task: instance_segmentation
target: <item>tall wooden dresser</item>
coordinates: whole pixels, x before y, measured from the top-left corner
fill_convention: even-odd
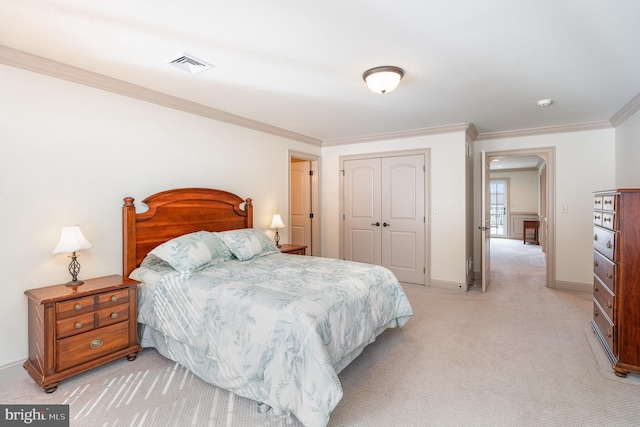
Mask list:
[[[593,237],[594,259],[594,302],[592,326],[611,362],[616,375],[625,378],[628,372],[640,374],[640,189],[620,189],[609,191],[597,192],[594,196],[594,230]]]

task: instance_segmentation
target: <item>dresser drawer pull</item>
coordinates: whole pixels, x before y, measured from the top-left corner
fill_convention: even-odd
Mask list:
[[[598,312],[597,309],[594,308],[594,317],[597,317],[598,316]]]
[[[606,245],[607,248],[610,249],[614,246],[613,245],[611,241],[608,241]]]
[[[114,295],[112,296],[110,297],[112,298],[110,298],[112,302],[114,302],[118,301],[118,296]]]
[[[601,201],[600,200],[596,200],[595,203],[595,205],[600,205],[601,203]]]
[[[598,286],[595,284],[594,285],[594,292],[598,292],[599,290]]]
[[[593,240],[596,241],[598,240],[598,236],[596,233],[593,237]]]
[[[77,302],[74,306],[74,310],[78,311],[82,309],[83,308],[82,304],[78,303]]]
[[[76,322],[74,326],[75,326],[76,329],[78,329],[82,328],[83,324],[83,323],[79,321],[77,322]]]
[[[612,200],[605,200],[604,203],[605,205],[610,204],[612,204]]]
[[[611,222],[611,218],[607,217],[605,218],[604,219],[605,224],[607,222]]]
[[[116,319],[118,317],[118,313],[117,312],[113,312],[110,316],[112,319]]]
[[[606,304],[607,308],[612,308],[612,302],[609,300],[608,299]]]
[[[610,338],[612,337],[612,333],[611,329],[607,329],[606,334],[607,337]]]
[[[612,279],[613,277],[613,276],[612,272],[607,272],[606,275],[607,278]]]
[[[600,215],[596,215],[595,217],[594,215],[594,219],[598,220],[602,217]]]
[[[90,342],[90,348],[92,349],[96,349],[100,348],[103,344],[103,340],[99,338],[95,339]]]
[[[598,263],[597,260],[594,260],[593,265],[594,267],[598,267]]]

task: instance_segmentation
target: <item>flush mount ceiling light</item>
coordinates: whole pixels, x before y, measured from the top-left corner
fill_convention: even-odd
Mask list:
[[[393,91],[398,85],[404,74],[404,70],[398,67],[392,66],[382,66],[378,67],[372,68],[363,73],[363,79],[372,92],[384,94]]]
[[[537,102],[537,105],[540,107],[547,107],[549,106],[554,102],[550,99],[542,99]]]

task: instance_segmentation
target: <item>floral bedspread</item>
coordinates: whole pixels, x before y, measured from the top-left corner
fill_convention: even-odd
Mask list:
[[[389,270],[378,266],[326,258],[281,254],[273,254],[245,261],[233,260],[213,265],[193,273],[179,273],[164,263],[147,263],[133,272],[131,277],[140,281],[138,322],[148,325],[173,342],[171,346],[158,342],[172,359],[186,366],[208,382],[281,411],[293,413],[305,427],[324,427],[328,423],[330,414],[342,397],[342,389],[337,374],[386,328],[403,326],[412,315],[412,309],[398,281]]]

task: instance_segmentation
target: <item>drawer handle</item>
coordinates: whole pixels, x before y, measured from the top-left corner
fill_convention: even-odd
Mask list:
[[[110,296],[112,297],[110,298],[112,302],[114,302],[118,301],[118,297],[116,295],[112,295],[114,296]]]
[[[610,249],[613,247],[612,242],[610,241],[608,241],[606,245],[607,248]]]
[[[612,279],[613,275],[612,272],[607,272],[606,275],[607,278]]]
[[[598,286],[594,284],[594,292],[598,292],[599,290]]]
[[[117,312],[113,312],[110,316],[112,319],[116,319],[118,317],[118,313]]]
[[[598,236],[596,233],[593,237],[593,240],[596,241],[598,240]]]
[[[598,315],[597,309],[594,308],[594,317],[597,317]]]
[[[606,334],[606,335],[609,339],[610,337],[611,339],[612,333],[611,329],[607,329]]]
[[[90,342],[90,348],[92,349],[96,349],[100,348],[103,344],[103,340],[99,338],[95,339]]]
[[[594,260],[593,265],[594,267],[598,267],[598,263],[597,260]]]
[[[594,219],[599,220],[601,217],[602,216],[596,215],[594,218]]]
[[[601,201],[600,200],[596,200],[595,203],[595,205],[600,205],[601,203]]]
[[[612,308],[612,302],[609,300],[608,299],[606,304],[607,308]]]
[[[611,218],[607,218],[609,217],[605,218],[604,219],[605,224],[607,222],[611,222]]]
[[[605,200],[604,203],[605,205],[610,204],[612,204],[612,200]]]
[[[79,321],[77,322],[76,322],[74,326],[75,326],[76,329],[78,329],[82,328],[83,324],[83,323]]]
[[[77,311],[82,309],[83,308],[82,304],[78,303],[77,302],[74,306],[74,310],[76,310]]]

